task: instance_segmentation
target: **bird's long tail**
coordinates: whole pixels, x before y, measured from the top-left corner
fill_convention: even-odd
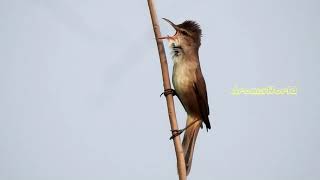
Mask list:
[[[185,155],[186,169],[187,175],[189,174],[191,167],[193,155],[196,140],[199,130],[199,129],[201,126],[201,121],[198,121],[194,123],[194,124],[187,128],[184,134],[184,135],[182,143],[184,154]],[[196,118],[189,116],[188,115],[187,122],[187,126],[197,120]]]

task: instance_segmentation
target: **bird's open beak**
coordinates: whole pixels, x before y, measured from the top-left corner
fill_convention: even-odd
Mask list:
[[[177,25],[176,25],[172,22],[169,20],[165,18],[161,18],[164,19],[166,21],[177,31]],[[173,39],[173,38],[177,33],[176,31],[175,35],[171,36],[167,35],[169,36],[160,37],[157,39]]]

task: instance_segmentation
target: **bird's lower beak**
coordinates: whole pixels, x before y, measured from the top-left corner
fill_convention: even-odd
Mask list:
[[[173,38],[169,36],[166,36],[162,37],[157,38],[159,39],[169,39]]]

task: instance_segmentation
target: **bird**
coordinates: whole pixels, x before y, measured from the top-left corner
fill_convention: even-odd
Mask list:
[[[177,25],[165,18],[162,18],[166,21],[175,29],[176,33],[172,36],[159,37],[159,39],[164,39],[168,40],[169,48],[170,48],[173,61],[173,66],[172,81],[174,89],[166,89],[163,94],[165,95],[172,94],[177,96],[187,114],[186,127],[180,130],[173,130],[173,135],[171,139],[185,131],[182,143],[184,153],[187,175],[189,175],[191,168],[194,149],[199,130],[205,124],[207,132],[211,127],[209,119],[209,109],[206,85],[201,69],[199,58],[199,50],[201,43],[202,30],[197,22],[191,20],[187,20]]]

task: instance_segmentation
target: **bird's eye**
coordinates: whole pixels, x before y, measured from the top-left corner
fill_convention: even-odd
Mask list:
[[[181,31],[182,34],[186,36],[189,34],[185,31]]]

